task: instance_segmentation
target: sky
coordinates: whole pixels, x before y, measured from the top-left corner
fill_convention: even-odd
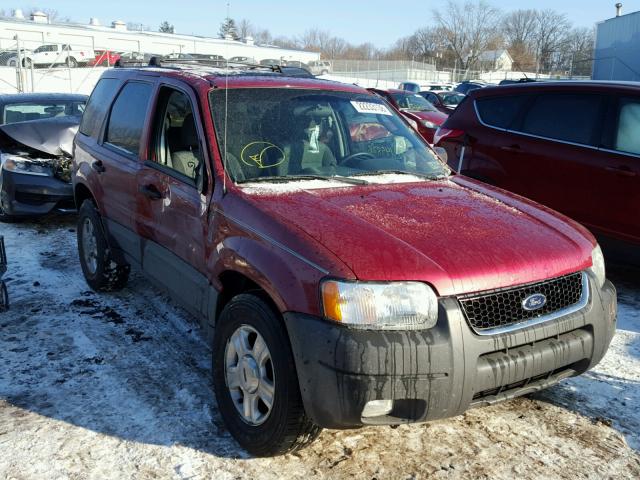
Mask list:
[[[446,8],[446,0],[401,0],[396,3],[388,0],[229,0],[230,16],[235,19],[247,18],[253,25],[269,29],[273,36],[297,36],[314,27],[326,30],[353,43],[370,42],[380,48],[390,47],[395,40],[433,22],[432,10]],[[96,2],[81,0],[44,0],[31,4],[18,3],[12,8],[12,0],[2,0],[2,8],[8,9],[17,7],[25,9],[31,6],[57,10],[62,17],[68,17],[80,23],[88,23],[90,17],[97,17],[104,26],[116,19],[148,25],[155,30],[165,19],[175,26],[176,33],[216,36],[221,22],[227,13],[227,0],[184,0],[180,2],[164,0],[142,1],[115,0]],[[566,14],[575,25],[590,27],[598,22],[615,16],[615,0],[489,0],[489,3],[505,11],[523,8],[550,8]],[[624,13],[640,10],[640,0],[624,0]]]

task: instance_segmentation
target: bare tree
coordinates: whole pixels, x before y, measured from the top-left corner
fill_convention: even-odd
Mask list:
[[[535,35],[536,53],[536,72],[543,70],[548,71],[552,70],[557,59],[566,42],[566,34],[571,29],[571,24],[565,15],[549,9],[537,12],[536,19],[536,31]]]
[[[513,11],[503,17],[501,29],[506,47],[514,61],[514,65],[518,68],[524,70],[532,68],[535,62],[535,54],[536,50],[535,39],[537,27],[537,11],[532,9],[521,10]]]
[[[435,27],[426,27],[418,30],[407,39],[406,50],[412,59],[425,61],[436,58],[442,55],[442,51],[447,48],[443,40],[443,35],[439,28]]]
[[[239,37],[243,39],[250,36],[253,37],[253,27],[250,21],[246,19],[241,19],[237,24],[237,32]]]
[[[435,10],[433,14],[446,46],[452,51],[458,65],[463,68],[468,69],[475,64],[481,54],[488,50],[497,43],[498,32],[497,28],[499,17],[499,11],[482,0],[474,2],[459,3],[449,0],[445,9],[441,10]]]

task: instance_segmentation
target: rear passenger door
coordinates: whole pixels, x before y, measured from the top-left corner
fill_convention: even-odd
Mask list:
[[[197,101],[190,89],[181,85],[164,83],[158,89],[149,140],[149,153],[137,177],[138,230],[144,239],[143,254],[143,270],[165,286],[186,307],[196,314],[206,312],[206,291],[208,285],[205,250],[208,228],[210,178],[205,159],[204,138]]]
[[[124,84],[112,104],[104,131],[103,141],[93,166],[100,178],[103,196],[102,202],[103,213],[108,223],[109,231],[115,238],[122,249],[137,263],[141,261],[139,237],[136,232],[137,226],[135,221],[137,189],[136,178],[141,167],[141,159],[147,155],[146,145],[143,140],[147,134],[145,126],[154,85],[147,82],[133,80]]]
[[[496,143],[495,148],[500,151],[505,164],[511,163],[512,183],[518,193],[559,211],[589,226],[600,225],[606,214],[606,194],[601,187],[601,175],[606,164],[606,156],[597,149],[600,143],[607,100],[606,96],[587,93],[543,93],[527,98],[525,107]]]
[[[623,96],[613,99],[610,111],[606,123],[608,127],[605,131],[602,150],[606,158],[600,178],[600,187],[606,199],[607,212],[606,217],[607,223],[602,225],[600,229],[605,233],[620,239],[640,243],[640,215],[637,210],[640,205],[640,97]]]

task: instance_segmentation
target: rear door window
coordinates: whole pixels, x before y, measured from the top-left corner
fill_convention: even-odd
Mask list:
[[[105,140],[106,143],[113,145],[138,157],[142,133],[147,114],[147,110],[152,89],[151,84],[140,82],[130,82],[125,85],[114,102],[109,119]]]
[[[640,99],[628,99],[621,99],[618,115],[618,127],[615,136],[614,148],[618,151],[640,155]]]
[[[80,133],[97,138],[103,122],[105,118],[111,101],[120,83],[117,79],[103,78],[96,85],[90,97],[79,128]]]
[[[514,122],[529,98],[529,96],[525,95],[514,96],[489,97],[476,99],[476,103],[480,120],[487,125],[499,128],[508,129],[512,126]]]
[[[520,131],[537,136],[585,145],[594,145],[598,143],[595,138],[601,122],[604,96],[589,94],[544,94],[536,97],[523,119]]]

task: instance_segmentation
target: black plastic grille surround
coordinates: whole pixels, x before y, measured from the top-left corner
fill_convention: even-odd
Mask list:
[[[582,273],[576,273],[542,282],[509,289],[491,291],[461,296],[458,299],[465,315],[472,328],[478,332],[501,327],[505,327],[555,312],[574,305],[580,301],[582,296]],[[546,298],[546,302],[540,309],[528,311],[524,308],[523,301],[530,296],[536,294],[543,294]]]

